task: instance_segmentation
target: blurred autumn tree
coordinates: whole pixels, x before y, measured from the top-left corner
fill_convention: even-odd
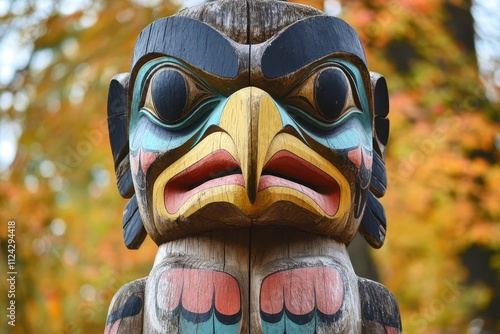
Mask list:
[[[479,76],[474,45],[474,32],[470,1],[433,0],[429,1],[347,1],[344,5],[344,18],[356,27],[366,45],[370,68],[384,74],[388,80],[391,99],[391,136],[388,149],[387,166],[389,177],[389,190],[383,201],[388,217],[388,238],[385,247],[373,253],[377,262],[381,279],[396,295],[401,307],[404,328],[409,333],[465,333],[500,332],[500,216],[499,119],[498,106],[487,100]]]
[[[98,333],[103,332],[108,305],[114,293],[123,283],[148,274],[157,248],[150,242],[139,252],[128,251],[123,244],[121,233],[121,216],[125,201],[121,199],[115,187],[114,172],[108,141],[106,114],[107,91],[110,80],[115,74],[128,71],[136,36],[150,21],[175,13],[176,6],[168,2],[158,2],[154,7],[144,7],[137,1],[34,1],[10,1],[10,9],[1,19],[2,28],[20,28],[22,40],[32,38],[32,51],[29,63],[17,72],[14,78],[2,88],[3,103],[0,118],[20,122],[22,129],[15,160],[3,177],[0,187],[0,211],[2,251],[7,231],[5,224],[10,218],[16,221],[17,259],[17,317],[15,333]],[[0,332],[7,333],[11,330],[4,318],[6,299],[2,296]]]
[[[177,9],[174,3],[158,1],[146,8],[137,1],[31,1],[12,0],[0,19],[0,30],[18,29],[31,48],[31,60],[0,88],[0,123],[22,128],[15,160],[0,176],[0,211],[2,251],[5,251],[6,223],[10,218],[16,221],[17,260],[16,333],[94,333],[103,331],[108,304],[113,294],[122,284],[148,274],[157,248],[148,240],[140,251],[128,251],[123,244],[121,234],[121,214],[124,204],[114,186],[114,174],[108,139],[105,107],[109,80],[117,73],[128,71],[136,35],[152,20],[171,14]],[[384,74],[390,85],[392,130],[387,160],[390,187],[383,201],[388,215],[389,233],[386,245],[373,253],[381,279],[396,295],[401,308],[406,333],[463,333],[474,326],[500,333],[498,316],[500,264],[500,183],[498,106],[487,101],[479,78],[472,34],[471,2],[466,0],[398,1],[351,0],[342,2],[342,17],[356,28],[365,44],[370,68]],[[0,331],[7,333],[12,329],[2,321]],[[3,295],[0,308],[6,310]],[[1,32],[0,42],[8,35]]]

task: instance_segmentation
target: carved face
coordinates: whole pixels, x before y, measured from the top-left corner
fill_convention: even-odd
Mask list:
[[[137,41],[128,91],[128,129],[130,169],[140,214],[148,234],[158,243],[209,230],[255,226],[291,228],[328,235],[347,243],[353,238],[363,217],[367,200],[373,197],[369,190],[373,164],[383,165],[381,158],[386,138],[381,142],[373,131],[375,113],[373,92],[378,82],[371,81],[358,35],[343,20],[314,13],[297,22],[282,22],[273,26],[259,21],[245,33],[248,24],[242,22],[227,35],[230,29],[197,20],[196,9],[181,15],[155,21],[142,32]],[[282,4],[286,8],[297,16],[302,7]],[[256,5],[248,20],[266,11]],[[384,80],[382,92],[387,95]],[[203,8],[213,8],[212,3]]]

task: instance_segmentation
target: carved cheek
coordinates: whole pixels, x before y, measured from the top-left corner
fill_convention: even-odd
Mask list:
[[[132,174],[136,180],[141,185],[145,183],[145,179],[148,171],[153,162],[156,160],[156,152],[149,152],[145,151],[141,146],[136,153],[135,151],[135,155],[131,155],[130,160],[130,165]]]
[[[360,169],[362,164],[363,164],[364,168],[368,170],[372,169],[372,165],[373,159],[371,155],[367,153],[365,149],[360,145],[354,149],[348,151],[348,157],[351,162],[359,169]]]
[[[152,163],[156,160],[156,154],[153,152],[149,152],[143,151],[141,148],[140,153],[140,164],[142,171],[145,174],[143,175],[147,175],[147,172]]]
[[[351,162],[359,169],[361,167],[362,159],[362,154],[361,150],[362,150],[360,146],[358,146],[358,147],[348,152],[348,157]]]
[[[144,138],[150,135],[150,130],[152,129],[152,125],[146,121],[142,121],[139,125],[135,132],[131,135],[130,140],[131,144],[130,151],[130,165],[132,174],[135,179],[141,184],[145,184],[145,178],[149,169],[157,157],[157,151],[155,150],[148,149],[144,147]]]
[[[141,164],[142,139],[144,136],[144,127],[142,123],[139,123],[139,125],[134,132],[130,133],[129,141],[130,143],[130,164],[132,175],[137,178],[138,175],[139,167]]]
[[[132,175],[136,176],[138,172],[140,163],[140,154],[138,151],[135,155],[131,155],[130,158],[130,164]]]
[[[356,148],[349,150],[347,154],[348,159],[355,165],[357,169],[356,183],[354,202],[354,217],[359,218],[365,205],[367,198],[367,193],[371,178],[373,160],[373,156],[367,153],[360,143]]]

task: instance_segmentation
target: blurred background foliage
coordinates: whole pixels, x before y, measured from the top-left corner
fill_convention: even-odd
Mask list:
[[[121,215],[125,202],[117,193],[106,123],[106,101],[109,81],[115,74],[128,71],[136,36],[149,22],[176,12],[180,4],[174,1],[4,0],[0,5],[0,60],[4,65],[0,73],[0,235],[3,264],[6,258],[7,221],[15,219],[17,248],[16,333],[97,333],[103,331],[108,305],[114,293],[124,283],[149,274],[157,247],[148,239],[139,251],[126,250],[122,240]],[[439,0],[415,1],[328,0],[325,7],[330,13],[339,15],[356,28],[365,46],[370,69],[382,73],[388,80],[391,98],[391,136],[388,148],[389,189],[383,200],[388,218],[388,237],[384,248],[371,252],[367,260],[375,262],[375,275],[395,294],[401,309],[405,333],[500,333],[500,144],[499,107],[500,61],[499,14],[485,26],[480,20],[496,14],[491,8],[493,1]],[[0,322],[0,333],[12,332],[5,319]],[[3,291],[0,308],[5,312],[7,300]]]

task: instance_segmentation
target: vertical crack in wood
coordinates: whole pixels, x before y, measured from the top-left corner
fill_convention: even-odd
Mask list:
[[[253,251],[252,246],[252,230],[253,220],[251,220],[250,227],[248,231],[249,236],[248,241],[248,250],[249,248],[248,257],[248,282],[247,280],[248,288],[248,292],[247,296],[248,300],[247,316],[248,326],[248,333],[252,333],[251,326],[251,299],[252,293],[251,288],[252,282],[251,278],[252,260],[252,255]],[[250,41],[251,26],[250,3],[253,0],[246,0],[247,27],[247,35],[248,57],[248,84],[250,87],[251,81],[251,77],[252,57],[251,50],[252,52]]]
[[[252,294],[251,287],[252,283],[251,279],[252,275],[251,276],[252,260],[252,255],[253,251],[252,246],[252,227],[250,227],[248,231],[249,236],[248,241],[248,250],[249,248],[248,257],[248,295],[247,293],[248,299],[248,308],[247,312],[248,312],[247,316],[248,322],[248,333],[252,333],[251,328],[251,304]]]

